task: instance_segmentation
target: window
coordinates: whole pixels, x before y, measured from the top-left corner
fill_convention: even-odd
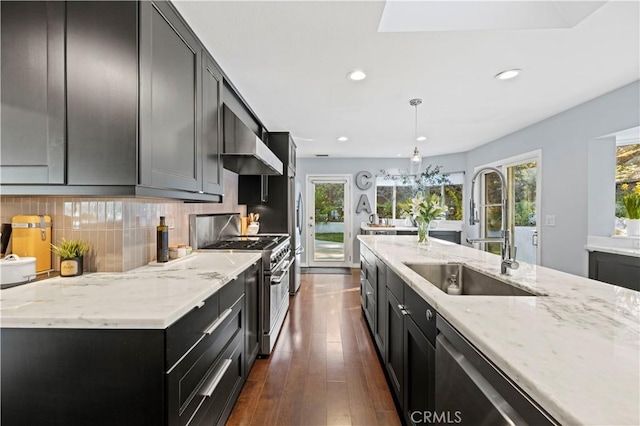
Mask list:
[[[378,177],[376,181],[376,212],[379,218],[400,219],[403,217],[402,212],[398,204],[405,203],[407,199],[413,196],[415,190],[410,182],[406,183],[402,183],[402,179],[398,176],[394,176],[390,178],[384,177]],[[434,193],[440,196],[443,202],[448,208],[445,218],[447,220],[462,220],[463,208],[463,187],[464,173],[452,173],[448,175],[449,183],[431,186],[429,188],[429,193]]]
[[[617,146],[616,151],[616,172],[615,187],[616,203],[615,212],[616,218],[625,218],[627,215],[622,199],[625,195],[633,192],[635,188],[640,185],[640,143]],[[625,226],[623,221],[619,219],[616,222],[616,234],[626,234]]]

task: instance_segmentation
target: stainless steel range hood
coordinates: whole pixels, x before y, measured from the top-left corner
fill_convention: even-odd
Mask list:
[[[283,164],[277,157],[253,131],[246,126],[225,104],[223,111],[224,117],[224,139],[223,162],[224,168],[242,175],[283,175]]]

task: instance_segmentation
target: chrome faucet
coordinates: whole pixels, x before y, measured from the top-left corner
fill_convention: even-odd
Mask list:
[[[498,175],[501,182],[502,217],[501,230],[501,237],[475,238],[467,238],[468,243],[481,243],[501,242],[501,274],[507,274],[508,269],[518,269],[519,264],[516,260],[517,249],[511,237],[511,233],[507,225],[509,207],[507,197],[507,192],[506,179],[504,175],[499,169],[492,167],[483,167],[474,174],[471,185],[470,211],[469,224],[474,225],[479,222],[475,215],[474,188],[477,178],[482,172],[490,171],[494,172]]]

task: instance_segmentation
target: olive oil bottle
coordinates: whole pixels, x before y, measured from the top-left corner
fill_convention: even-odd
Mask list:
[[[157,262],[161,263],[169,261],[168,236],[168,227],[166,224],[164,216],[160,216],[160,223],[157,227]]]

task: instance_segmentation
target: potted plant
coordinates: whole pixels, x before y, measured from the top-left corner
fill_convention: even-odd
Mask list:
[[[627,236],[640,236],[640,183],[636,183],[634,189],[629,193],[623,196],[622,199],[627,215]],[[629,184],[622,184],[621,189],[625,191],[629,190]]]
[[[60,275],[64,277],[78,276],[83,274],[83,256],[90,248],[88,244],[80,240],[66,240],[63,238],[57,245],[51,244],[52,251],[60,257]]]

